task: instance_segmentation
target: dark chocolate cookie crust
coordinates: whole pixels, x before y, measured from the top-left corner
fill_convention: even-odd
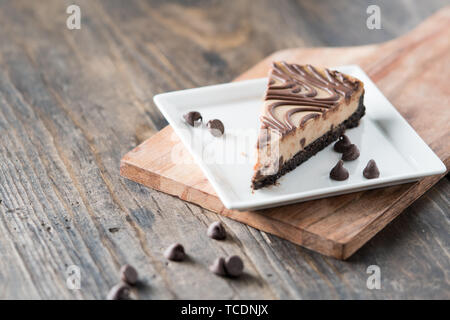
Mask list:
[[[365,115],[365,107],[363,103],[363,94],[360,98],[357,110],[346,120],[334,129],[329,131],[309,145],[303,150],[299,152],[292,158],[283,164],[277,173],[273,175],[266,176],[262,179],[256,181],[252,180],[252,188],[255,190],[271,185],[275,184],[277,179],[288,172],[291,171],[301,164],[336,140],[348,129],[356,127],[359,125],[359,120]]]

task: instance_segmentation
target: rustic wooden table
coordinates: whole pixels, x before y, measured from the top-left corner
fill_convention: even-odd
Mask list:
[[[152,102],[152,95],[161,92],[229,81],[275,50],[289,47],[354,45],[385,41],[404,33],[445,4],[447,0],[421,1],[370,1],[381,8],[382,30],[367,30],[366,25],[368,3],[361,1],[185,1],[145,1],[133,0],[77,1],[82,13],[81,30],[68,30],[66,8],[72,1],[40,1],[13,0],[0,2],[0,298],[104,299],[109,288],[118,281],[118,270],[123,263],[133,264],[141,274],[142,283],[134,293],[137,298],[211,298],[228,299],[251,298],[381,298],[450,298],[449,179],[445,178],[346,262],[328,258],[154,190],[148,189],[120,177],[118,167],[122,155],[167,124]],[[244,258],[247,274],[238,280],[227,280],[211,274],[207,268],[217,255],[239,254]],[[183,264],[167,263],[161,252],[173,241],[182,241],[191,257]],[[205,234],[207,224],[222,220],[231,236],[226,242],[210,241]],[[381,290],[369,290],[366,286],[368,265],[378,265],[381,270]],[[73,264],[81,271],[81,288],[72,291],[66,284],[67,272]]]

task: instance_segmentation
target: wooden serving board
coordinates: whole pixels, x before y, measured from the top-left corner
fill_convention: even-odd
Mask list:
[[[320,253],[340,259],[346,259],[364,244],[442,177],[436,176],[425,178],[419,182],[355,193],[259,211],[240,212],[226,209],[204,176],[169,125],[168,126],[122,157],[120,170],[122,176],[147,186],[175,196],[256,228],[273,234]],[[359,64],[398,110],[444,162],[449,169],[450,163],[450,62],[450,6],[431,17],[410,33],[395,40],[380,44],[356,47],[336,48],[313,48],[289,49],[274,53],[236,79],[241,80],[266,76],[272,60],[284,60],[290,62],[329,66],[348,64]],[[175,164],[171,161],[173,155],[183,160]]]

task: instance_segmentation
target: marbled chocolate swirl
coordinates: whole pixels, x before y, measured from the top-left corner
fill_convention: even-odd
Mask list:
[[[279,134],[284,135],[292,131],[298,126],[304,126],[307,121],[321,116],[338,104],[341,98],[348,102],[353,92],[357,91],[359,86],[359,82],[344,75],[337,71],[326,69],[320,72],[311,65],[305,65],[289,64],[285,62],[276,62],[273,65],[269,81],[269,85],[265,97],[265,101],[274,101],[267,106],[267,113],[261,119],[264,128],[272,129]]]

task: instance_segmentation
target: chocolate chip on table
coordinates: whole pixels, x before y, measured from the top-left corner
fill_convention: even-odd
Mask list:
[[[216,275],[232,277],[238,277],[243,274],[244,265],[242,260],[239,256],[235,255],[227,258],[220,257],[215,260],[213,264],[209,268],[211,272],[215,273]]]
[[[127,283],[121,282],[111,288],[107,296],[107,300],[128,300],[130,297],[130,287],[126,284]]]
[[[138,279],[138,274],[135,268],[128,264],[122,266],[120,270],[121,280],[131,285],[135,285]]]
[[[375,161],[372,158],[367,164],[364,170],[363,171],[363,176],[368,179],[372,179],[377,178],[379,177],[380,173]]]
[[[192,111],[183,115],[184,120],[190,125],[194,127],[195,127],[201,124],[202,122],[202,117],[200,113],[196,111]]]
[[[225,259],[225,268],[227,275],[231,276],[232,277],[236,277],[240,276],[243,272],[244,266],[242,259],[239,256],[235,255]]]
[[[222,222],[214,222],[208,227],[207,234],[208,236],[213,239],[220,240],[224,240],[226,237],[226,233],[225,229],[221,223]]]
[[[348,179],[349,175],[348,170],[343,167],[343,161],[341,160],[340,159],[333,169],[330,172],[330,178],[334,180],[341,181]]]
[[[214,119],[207,122],[207,126],[211,134],[216,137],[219,137],[223,135],[225,130],[223,123],[219,120],[218,119]]]
[[[347,161],[352,161],[357,159],[360,155],[360,154],[359,150],[355,144],[350,144],[349,146],[345,148],[345,152],[344,150],[342,157],[342,160]]]
[[[334,148],[335,151],[341,153],[343,153],[345,150],[351,143],[350,139],[344,134],[340,136],[338,142],[335,143]]]
[[[217,275],[224,276],[228,275],[225,269],[225,259],[222,257],[218,257],[209,268],[211,272],[212,272]]]
[[[180,243],[175,243],[170,246],[165,250],[164,255],[168,260],[175,261],[180,261],[184,260],[186,256],[184,248]]]

